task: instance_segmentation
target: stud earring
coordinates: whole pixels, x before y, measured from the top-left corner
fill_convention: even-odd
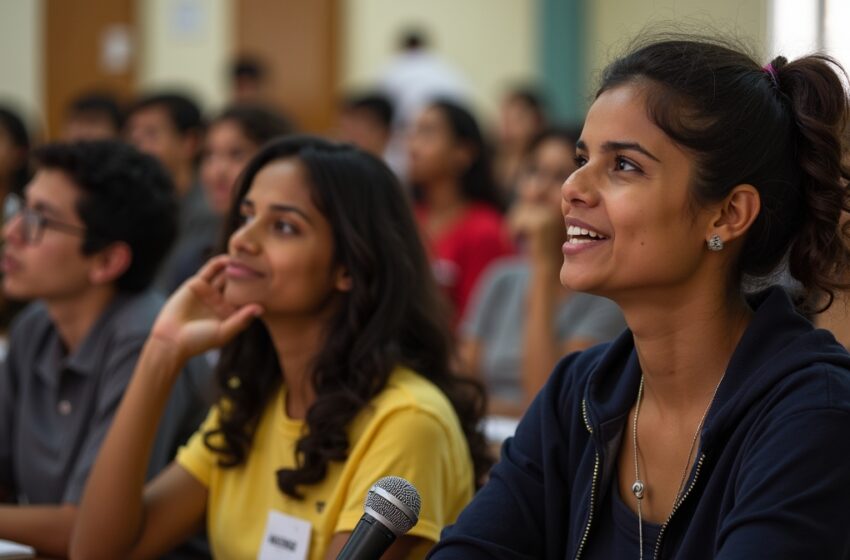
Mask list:
[[[708,249],[715,252],[720,251],[724,248],[724,244],[722,240],[718,234],[713,234],[707,242]]]

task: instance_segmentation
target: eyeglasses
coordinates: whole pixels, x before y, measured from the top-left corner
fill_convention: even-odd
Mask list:
[[[74,235],[85,236],[87,232],[85,228],[71,224],[69,224],[46,217],[41,211],[26,207],[24,200],[18,195],[13,193],[6,196],[3,203],[3,224],[9,224],[16,216],[21,215],[23,238],[27,244],[37,244],[41,239],[46,228]]]

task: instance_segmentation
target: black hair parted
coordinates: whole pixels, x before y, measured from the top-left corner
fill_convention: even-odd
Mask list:
[[[695,156],[695,175],[691,190],[693,205],[721,201],[736,185],[751,184],[759,191],[762,210],[746,234],[733,281],[768,277],[785,261],[791,274],[804,289],[806,302],[826,302],[821,311],[830,305],[834,291],[847,288],[847,276],[850,266],[846,231],[840,225],[841,211],[850,211],[850,171],[842,161],[842,137],[848,122],[848,97],[841,80],[847,76],[837,62],[825,55],[810,55],[789,62],[778,56],[767,65],[758,64],[741,46],[724,39],[667,34],[642,37],[626,55],[610,64],[604,72],[597,95],[626,84],[643,89],[649,118],[674,141]]]
[[[363,111],[370,115],[374,121],[378,123],[383,127],[389,130],[391,127],[394,115],[394,109],[392,101],[385,95],[379,92],[375,91],[348,96],[342,104],[345,111]]]
[[[146,95],[138,99],[127,112],[129,117],[139,111],[152,108],[161,108],[165,110],[172,124],[179,134],[184,135],[191,133],[201,133],[204,128],[204,122],[201,110],[196,102],[187,94],[176,92],[159,92]]]
[[[47,144],[33,151],[37,168],[61,171],[82,191],[75,208],[86,229],[82,250],[87,255],[95,253],[116,242],[125,242],[133,253],[130,267],[115,281],[120,291],[139,292],[149,287],[163,258],[176,238],[178,209],[173,183],[157,160],[122,142],[109,140]]]
[[[278,112],[263,105],[247,103],[241,103],[228,106],[212,120],[211,126],[228,121],[236,123],[244,135],[257,146],[261,146],[276,137],[294,133],[296,129],[295,125],[286,117]]]
[[[352,291],[340,295],[342,303],[327,324],[323,348],[317,353],[310,380],[316,396],[306,416],[307,431],[296,443],[297,467],[278,471],[278,486],[287,496],[300,497],[299,487],[323,481],[331,461],[345,461],[349,450],[347,426],[385,386],[394,368],[405,366],[427,378],[445,394],[457,413],[473,459],[477,484],[481,482],[492,463],[479,424],[487,405],[481,384],[458,376],[452,369],[453,344],[448,311],[430,271],[427,256],[419,236],[411,207],[394,173],[380,160],[354,147],[305,136],[290,136],[270,142],[250,161],[237,186],[237,199],[244,198],[257,174],[267,165],[280,160],[296,160],[304,169],[313,201],[333,227],[334,260],[348,271],[352,281]],[[253,433],[268,401],[283,380],[272,339],[260,320],[255,321],[223,349],[217,372],[218,387],[228,406],[223,407],[219,429],[205,433],[204,443],[219,455],[222,467],[240,465],[247,456]],[[229,237],[241,224],[239,204],[233,204],[224,229]]]
[[[89,117],[96,116],[105,118],[109,121],[116,131],[120,131],[124,124],[124,113],[117,97],[107,92],[92,91],[80,95],[73,100],[68,107],[67,112],[67,118]]]

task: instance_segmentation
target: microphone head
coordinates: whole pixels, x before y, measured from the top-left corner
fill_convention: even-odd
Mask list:
[[[415,487],[405,479],[394,476],[386,476],[375,482],[368,492],[365,503],[365,511],[383,523],[398,536],[406,533],[417,523],[421,505],[421,498]]]

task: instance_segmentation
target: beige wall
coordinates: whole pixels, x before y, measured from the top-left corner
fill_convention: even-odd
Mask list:
[[[227,66],[230,59],[233,36],[232,14],[233,10],[233,0],[138,0],[138,16],[140,39],[140,61],[138,83],[141,90],[164,87],[177,87],[185,90],[196,96],[206,110],[214,110],[222,106],[228,97]]]
[[[684,25],[683,31],[692,31],[704,29],[707,34],[717,30],[743,40],[757,50],[757,54],[763,57],[768,39],[768,11],[771,0],[588,0],[587,45],[587,69],[591,72],[589,84],[593,89],[598,74],[610,60],[621,52],[629,40],[647,25],[673,21]]]
[[[474,103],[482,118],[494,115],[498,99],[504,88],[516,81],[533,78],[536,68],[536,43],[535,30],[538,4],[535,0],[343,0],[342,86],[344,90],[368,87],[394,55],[399,31],[411,23],[418,23],[429,32],[435,51],[459,69],[467,77],[473,91]]]
[[[9,102],[22,111],[26,113],[25,117],[33,132],[37,132],[41,125],[41,104],[43,99],[42,66],[43,49],[42,32],[42,0],[0,0],[0,77],[0,102]]]

